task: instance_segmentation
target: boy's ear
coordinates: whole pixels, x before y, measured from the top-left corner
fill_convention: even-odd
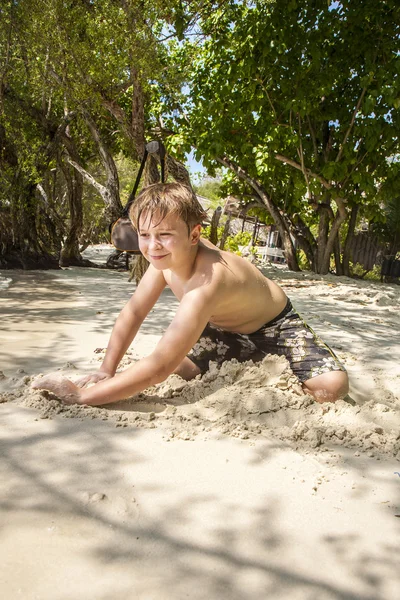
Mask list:
[[[190,239],[193,245],[198,243],[200,239],[201,233],[201,224],[196,224],[192,229],[190,235]]]

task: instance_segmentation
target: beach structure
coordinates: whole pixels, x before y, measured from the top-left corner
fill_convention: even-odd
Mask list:
[[[221,214],[230,217],[230,232],[234,235],[240,232],[248,232],[252,234],[251,244],[256,250],[256,255],[260,260],[269,262],[282,263],[286,262],[279,233],[275,225],[269,225],[260,221],[258,216],[254,216],[248,215],[248,211],[252,204],[246,204],[234,196],[231,195],[221,200]],[[208,216],[207,225],[211,222],[212,215],[214,211],[210,200],[201,196],[197,196],[198,200],[206,211]]]

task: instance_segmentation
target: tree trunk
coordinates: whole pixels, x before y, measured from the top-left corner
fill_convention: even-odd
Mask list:
[[[232,216],[230,212],[225,223],[225,224],[219,247],[222,251],[224,248],[224,246],[229,235],[230,228],[230,224]]]
[[[331,208],[331,196],[329,191],[325,195],[324,202],[318,205],[318,209],[320,216],[318,239],[316,263],[316,267],[315,272],[321,274],[328,274],[330,267],[330,262],[331,256],[334,251],[335,242],[339,233],[340,227],[347,217],[347,212],[344,199],[336,197],[335,200],[337,207],[336,215]]]
[[[330,217],[329,212],[326,205],[322,204],[319,204],[318,209],[320,217],[318,227],[317,249],[316,264],[316,273],[323,274],[327,274],[329,270],[330,262],[330,254],[329,256],[329,260],[326,260],[326,249],[329,230],[329,225]]]
[[[141,161],[144,154],[146,141],[145,136],[145,129],[144,110],[145,98],[140,78],[140,74],[135,67],[131,67],[132,89],[132,99],[130,120],[127,116],[124,110],[115,101],[109,101],[106,97],[102,96],[102,101],[104,106],[113,116],[117,121],[126,137],[131,143],[133,153],[136,160]],[[172,157],[168,155],[166,157],[166,170],[176,181],[184,184],[191,188],[190,176],[186,168]],[[158,162],[158,157],[151,155],[147,161],[144,176],[144,184],[149,185],[160,181],[159,171],[157,167]],[[131,258],[131,272],[130,279],[134,279],[138,283],[148,267],[148,263],[141,254]]]
[[[112,155],[108,148],[102,139],[99,131],[96,125],[88,113],[84,110],[84,117],[94,140],[96,143],[101,161],[105,170],[107,179],[102,195],[106,203],[106,208],[111,222],[112,222],[119,218],[122,212],[122,205],[120,200],[119,187],[119,181],[117,169]]]
[[[343,271],[343,266],[341,262],[340,240],[338,236],[337,235],[334,245],[334,257],[335,261],[336,275],[340,276],[345,274]]]
[[[289,217],[291,226],[290,230],[292,234],[296,240],[301,250],[304,252],[312,270],[314,271],[315,267],[316,245],[314,238],[308,226],[301,219],[300,215],[297,214],[291,218]]]
[[[210,232],[209,241],[215,245],[217,245],[218,241],[218,227],[219,223],[222,213],[222,209],[221,207],[217,207],[217,208],[214,212],[211,219]]]
[[[149,154],[147,158],[143,176],[144,187],[155,183],[159,183],[161,179],[158,166],[158,163],[154,155]]]
[[[1,251],[0,264],[6,268],[21,268],[25,270],[36,269],[51,269],[58,268],[58,263],[56,259],[44,246],[41,242],[37,226],[37,210],[36,183],[20,181],[23,177],[20,172],[16,169],[16,180],[20,180],[15,185],[15,196],[11,199],[11,210],[1,215],[0,228],[5,227],[5,235],[1,237]]]
[[[253,189],[267,209],[273,219],[282,239],[283,249],[289,270],[300,271],[294,246],[289,231],[289,225],[277,207],[272,200],[267,192],[259,182],[251,177],[248,173],[233,161],[225,156],[216,158],[218,162],[231,170],[240,178],[247,182]]]
[[[350,277],[350,260],[351,248],[355,233],[355,228],[359,209],[359,205],[357,204],[352,206],[348,230],[343,250],[342,267],[343,274]]]
[[[146,143],[144,126],[140,127],[139,124],[143,110],[139,102],[144,102],[144,98],[140,91],[138,81],[136,81],[136,89],[132,103],[133,110],[130,123],[126,117],[125,113],[119,105],[104,98],[102,100],[104,107],[110,112],[120,125],[122,131],[133,147],[134,159],[141,161],[144,153],[145,143]],[[189,172],[184,165],[171,156],[167,154],[166,159],[166,171],[176,181],[192,188]],[[155,173],[152,165],[151,170],[154,175],[150,176],[145,175],[145,181],[146,185],[156,182],[159,175]],[[152,157],[154,162],[158,161],[156,157]],[[133,112],[136,107],[137,112]]]
[[[66,182],[70,220],[69,229],[60,254],[60,266],[69,266],[73,265],[80,266],[84,266],[89,263],[82,258],[79,247],[79,239],[83,225],[83,211],[82,206],[83,184],[83,177],[78,171],[60,161],[60,165]]]

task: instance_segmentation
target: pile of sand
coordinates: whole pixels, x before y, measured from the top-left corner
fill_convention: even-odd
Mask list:
[[[400,458],[400,432],[398,426],[399,399],[390,391],[386,391],[384,403],[369,400],[361,407],[348,398],[333,404],[318,405],[310,395],[304,395],[285,358],[269,355],[261,363],[229,361],[220,368],[214,363],[210,363],[210,371],[187,383],[174,374],[164,382],[127,401],[101,408],[63,404],[51,393],[44,391],[33,391],[30,387],[31,377],[19,372],[13,378],[14,390],[1,395],[0,400],[38,409],[40,418],[51,418],[57,415],[69,418],[106,420],[117,427],[137,427],[162,428],[166,441],[177,439],[192,440],[198,436],[206,436],[209,431],[250,440],[262,436],[272,436],[288,442],[298,448],[315,451],[340,446],[354,449],[356,457],[360,451],[372,457],[387,455]],[[70,363],[61,368],[59,373],[74,379],[76,372]],[[128,353],[121,366],[126,367],[132,360]],[[103,351],[95,357],[101,361]]]
[[[6,391],[0,396],[1,402],[10,402],[37,409],[41,418],[51,418],[58,414],[67,418],[100,419],[118,427],[134,427],[162,428],[165,441],[181,439],[191,440],[200,436],[206,437],[211,432],[252,440],[260,436],[274,436],[296,447],[315,452],[331,447],[346,447],[378,458],[384,455],[400,458],[400,426],[398,412],[400,408],[400,358],[398,336],[400,328],[400,286],[375,283],[328,275],[322,276],[307,272],[295,273],[271,264],[263,270],[267,276],[279,282],[305,319],[334,350],[349,372],[352,397],[334,404],[318,405],[311,397],[304,395],[285,358],[269,356],[260,364],[227,362],[219,369],[212,362],[210,371],[188,383],[175,376],[128,401],[101,408],[63,405],[50,393],[30,389],[32,374],[20,370],[14,373],[0,374],[1,388]],[[146,339],[155,340],[168,325],[174,306],[170,296],[155,311],[154,324],[134,344],[121,363],[121,369],[150,352],[152,347],[146,345]],[[59,369],[59,373],[74,380],[83,375],[70,362]],[[94,371],[105,354],[101,348],[93,353],[92,364]],[[66,277],[72,275],[69,271],[61,274]],[[4,277],[3,283],[6,287],[9,283]]]

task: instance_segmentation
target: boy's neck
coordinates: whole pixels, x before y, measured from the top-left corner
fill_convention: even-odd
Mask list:
[[[170,269],[170,273],[180,280],[183,281],[187,281],[191,278],[195,271],[196,267],[196,262],[199,249],[199,244],[195,245],[197,246],[193,246],[189,254],[187,261],[176,267]]]

